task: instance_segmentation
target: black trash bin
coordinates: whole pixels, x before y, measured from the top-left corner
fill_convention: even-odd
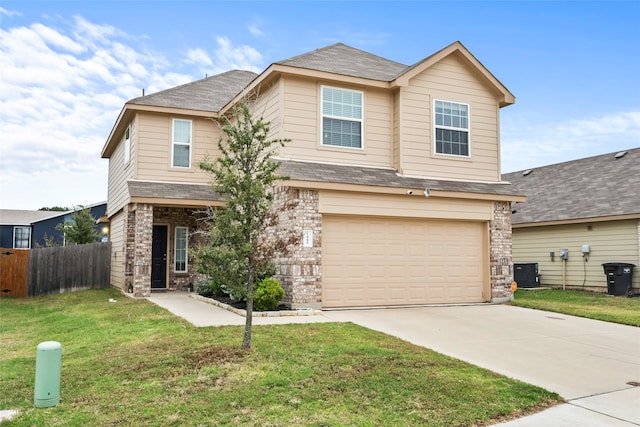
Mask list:
[[[618,296],[623,295],[627,295],[631,289],[632,285],[632,276],[635,265],[627,263],[605,263],[601,265],[604,267],[604,272],[607,278],[607,290],[609,295],[614,295]]]

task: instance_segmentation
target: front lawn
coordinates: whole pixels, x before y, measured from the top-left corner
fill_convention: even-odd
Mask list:
[[[547,289],[521,290],[516,291],[512,305],[550,311],[583,317],[635,326],[640,326],[640,298],[631,298],[624,296],[609,296],[611,295],[575,290]]]
[[[242,326],[196,328],[147,301],[129,299],[112,290],[92,290],[24,300],[0,299],[0,409],[19,409],[21,414],[6,425],[179,426],[220,425],[255,426],[459,426],[484,425],[553,405],[561,399],[556,394],[504,377],[386,335],[351,324],[327,323],[254,327],[253,349],[247,353],[240,350],[243,330]],[[36,345],[49,340],[62,342],[61,403],[53,408],[33,408],[33,397]]]

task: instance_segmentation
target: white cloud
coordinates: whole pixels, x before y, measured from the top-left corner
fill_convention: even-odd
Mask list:
[[[186,62],[197,66],[199,71],[201,75],[207,74],[211,72],[213,64],[213,62],[205,50],[200,48],[192,49],[187,51],[187,57]]]
[[[213,61],[202,48],[191,48],[181,61],[167,60],[165,54],[151,51],[146,46],[144,36],[133,37],[112,26],[94,24],[81,17],[74,17],[71,23],[63,21],[48,25],[36,22],[26,26],[4,26],[0,30],[0,61],[3,65],[0,83],[0,125],[2,132],[0,168],[3,172],[0,201],[1,208],[36,209],[42,206],[84,204],[106,199],[108,162],[100,157],[100,151],[125,101],[140,96],[143,87],[147,94],[192,81],[204,74],[189,67],[186,72],[181,71],[191,63],[225,72],[232,68],[255,69],[262,61],[261,55],[249,46],[234,47],[229,39],[219,38]],[[19,15],[0,8],[1,15]]]
[[[638,147],[640,142],[640,110],[614,113],[583,119],[572,119],[559,123],[545,123],[525,117],[508,117],[502,119],[501,143],[502,167],[504,173],[547,165],[570,160],[632,148]]]
[[[0,15],[5,15],[10,17],[15,16],[22,16],[22,13],[15,11],[8,10],[2,7],[0,7]]]
[[[233,69],[249,70],[255,72],[261,72],[263,60],[262,56],[255,48],[245,45],[237,46],[233,46],[232,42],[226,37],[217,37],[216,41],[218,45],[214,52],[215,58],[215,73],[227,71]]]
[[[264,35],[263,31],[256,25],[255,24],[252,24],[248,25],[248,30],[252,35],[257,36],[259,37]]]

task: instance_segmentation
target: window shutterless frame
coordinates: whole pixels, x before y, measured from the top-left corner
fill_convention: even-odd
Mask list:
[[[176,226],[174,233],[174,272],[178,272],[182,273],[187,272],[188,256],[188,228],[183,226]]]
[[[320,136],[321,146],[328,147],[353,149],[360,150],[364,149],[363,138],[364,131],[363,121],[364,92],[355,90],[326,86],[322,85],[320,88],[321,96],[320,106],[321,110]]]
[[[13,244],[13,248],[18,249],[30,249],[30,245],[31,229],[30,227],[25,227],[15,226],[14,229]]]
[[[171,166],[175,168],[191,168],[192,134],[192,121],[184,119],[172,119],[172,133]]]
[[[130,132],[130,126],[128,126],[125,131],[124,150],[124,163],[125,165],[129,164],[130,160],[131,149]]]
[[[471,157],[470,118],[470,108],[469,104],[434,99],[433,106],[433,128],[434,154],[467,158]]]

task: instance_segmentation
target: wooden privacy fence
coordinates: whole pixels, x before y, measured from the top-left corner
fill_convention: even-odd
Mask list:
[[[17,249],[0,249],[0,297],[15,297],[40,296],[55,293],[94,288],[105,288],[110,287],[110,260],[111,242],[72,246],[43,248],[27,250]]]
[[[30,251],[22,249],[0,248],[0,297],[27,297],[27,286],[28,268]]]
[[[61,292],[69,292],[82,289],[105,288],[110,286],[110,274],[111,242],[70,246],[32,249],[29,259],[28,290],[28,296],[38,296]]]

